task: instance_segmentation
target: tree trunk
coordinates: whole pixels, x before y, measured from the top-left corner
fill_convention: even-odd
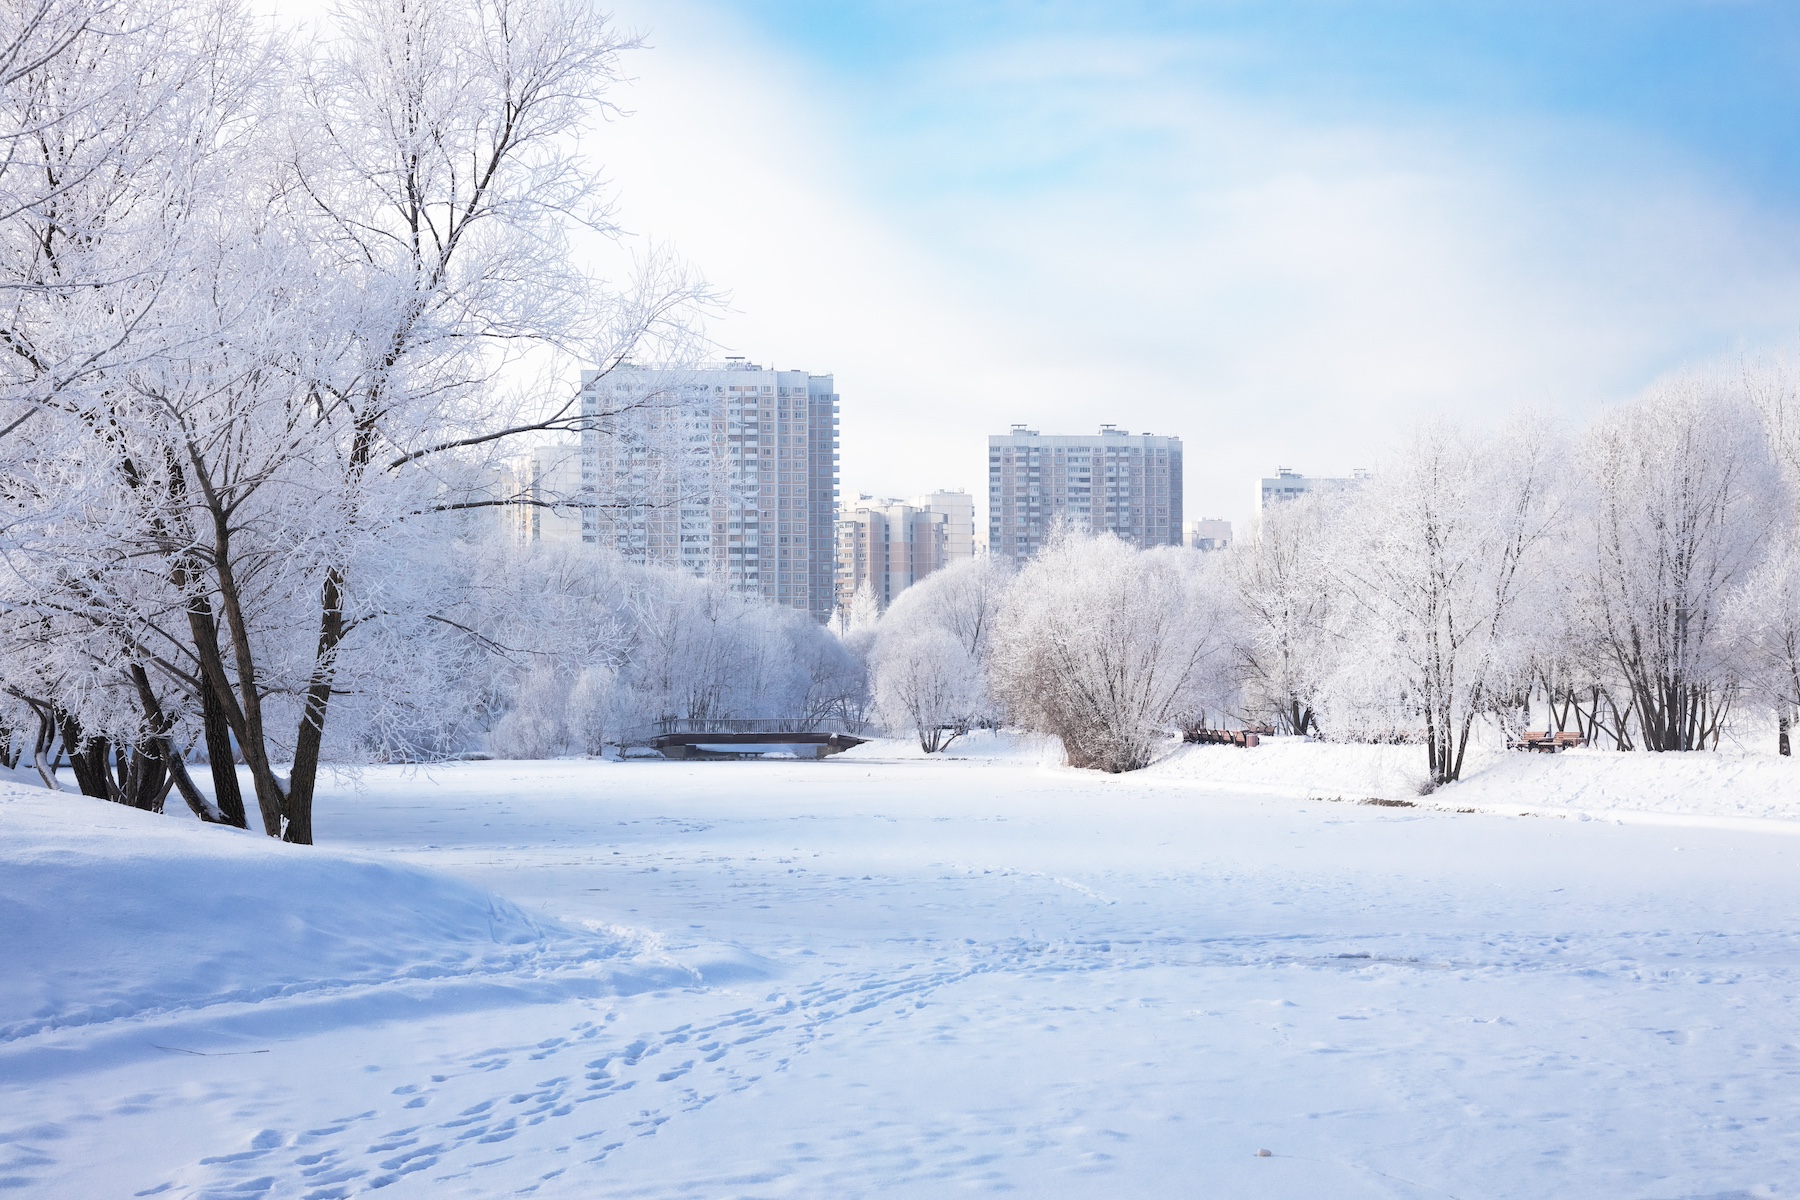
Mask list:
[[[106,800],[115,800],[106,761],[110,751],[109,742],[103,738],[84,739],[80,723],[69,713],[59,712],[58,724],[61,738],[80,791],[85,796]]]
[[[161,812],[171,786],[178,790],[191,811],[203,822],[227,824],[231,823],[216,806],[208,802],[192,780],[181,754],[168,735],[170,724],[151,686],[147,673],[141,664],[132,664],[131,675],[147,718],[156,732],[148,745],[166,775],[156,799],[155,811]],[[244,825],[240,798],[237,824],[241,829]]]
[[[253,777],[264,832],[271,837],[283,836],[282,817],[288,799],[269,763],[253,654],[230,556],[231,531],[223,515],[215,513],[215,574],[236,661],[238,693],[234,694],[225,670],[217,624],[209,605],[202,598],[189,608],[189,619],[203,672],[225,708],[226,716]]]
[[[308,691],[296,742],[295,757],[289,780],[286,830],[283,839],[298,844],[312,844],[312,808],[324,726],[327,714],[335,668],[335,657],[344,635],[342,573],[334,567],[327,570],[321,597],[321,622],[313,675]]]
[[[39,717],[40,727],[33,749],[33,765],[48,790],[61,791],[51,753],[56,745],[57,728],[52,707],[31,703],[32,707]]]
[[[1463,716],[1460,733],[1457,744],[1454,762],[1448,774],[1448,781],[1455,781],[1459,780],[1475,718],[1475,712],[1473,708]]]
[[[239,828],[245,827],[241,810],[241,802],[237,821],[233,822],[214,805],[210,803],[194,782],[180,753],[168,738],[159,738],[159,747],[169,771],[170,783],[181,795],[184,801],[197,818],[206,823],[234,824]]]
[[[201,684],[204,736],[214,788],[215,803],[221,822],[240,828],[247,828],[247,818],[235,765],[231,733],[224,706],[209,677],[202,673]],[[184,800],[189,795],[184,787]]]
[[[1778,753],[1782,756],[1791,756],[1790,731],[1790,716],[1785,712],[1778,718]]]
[[[226,672],[217,619],[207,590],[191,586],[206,575],[190,552],[178,554],[172,564],[172,579],[178,589],[191,595],[187,615],[198,663],[204,730],[219,812],[223,823],[248,828],[231,750],[233,733],[251,770],[266,834],[280,837],[284,794],[266,759],[258,689],[231,560],[231,530],[228,517],[213,489],[203,485],[202,489],[217,539],[214,556],[216,582],[233,637],[235,656],[244,697],[240,705]],[[176,499],[184,503],[189,494],[186,472],[172,453],[168,459],[170,486]],[[189,446],[190,457],[198,469],[200,461]]]

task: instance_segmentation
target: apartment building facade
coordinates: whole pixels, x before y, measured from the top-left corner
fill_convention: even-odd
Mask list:
[[[632,561],[673,567],[826,620],[834,601],[839,407],[833,376],[770,369],[739,359],[699,368],[664,368],[624,364],[606,372],[583,372],[580,402],[585,423],[579,452],[580,536],[583,543],[610,546]]]
[[[1182,444],[1178,437],[1128,433],[1106,424],[1096,435],[1045,435],[1016,424],[1008,434],[989,436],[989,552],[1019,565],[1040,551],[1059,522],[1081,532],[1111,532],[1140,547],[1182,544]]]
[[[846,505],[837,523],[836,603],[841,612],[848,612],[857,592],[866,587],[883,612],[904,590],[935,571],[974,554],[974,499],[970,493],[949,490],[930,493],[907,501],[862,496]]]
[[[909,501],[913,506],[942,514],[944,518],[943,566],[975,556],[977,549],[975,496],[967,491],[951,489],[926,493]]]

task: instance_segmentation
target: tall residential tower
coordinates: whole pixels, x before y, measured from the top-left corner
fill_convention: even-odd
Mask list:
[[[1058,520],[1081,532],[1110,531],[1140,547],[1182,544],[1182,448],[1180,438],[1147,434],[1133,435],[1106,424],[1097,435],[1042,435],[1023,426],[1014,426],[1009,434],[989,436],[989,552],[1019,565],[1042,548]]]
[[[633,561],[670,565],[826,620],[834,602],[838,402],[832,376],[772,370],[737,359],[693,370],[622,365],[608,372],[583,372],[582,413],[593,422],[581,441],[581,491],[591,502],[582,511],[582,541],[612,546]]]

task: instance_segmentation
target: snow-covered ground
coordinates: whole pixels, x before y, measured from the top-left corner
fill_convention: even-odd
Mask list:
[[[1423,746],[1332,744],[1276,736],[1249,750],[1225,746],[1182,746],[1145,771],[1144,779],[1262,795],[1358,802],[1377,798],[1439,808],[1514,813],[1524,812],[1674,824],[1759,828],[1766,822],[1800,821],[1800,761],[1732,746],[1713,753],[1655,754],[1583,749],[1552,755],[1472,748],[1461,781],[1425,795],[1426,765]]]
[[[0,783],[0,1187],[44,1197],[565,1196],[569,1197],[938,1196],[995,1191],[1057,1197],[1738,1197],[1800,1194],[1800,819],[1781,803],[1782,762],[1750,762],[1748,810],[1704,780],[1613,776],[1572,756],[1498,761],[1415,810],[1343,803],[1404,785],[1405,762],[1372,753],[1355,779],[1298,745],[1184,751],[1137,776],[1105,777],[1046,766],[1043,746],[961,742],[943,762],[882,743],[821,763],[469,763],[422,773],[376,768],[322,796],[314,850]],[[1523,809],[1665,804],[1667,796],[1725,819],[1692,827],[1520,817]]]

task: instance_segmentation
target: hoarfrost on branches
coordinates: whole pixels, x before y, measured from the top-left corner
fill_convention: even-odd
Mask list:
[[[1227,597],[1221,571],[1208,558],[1175,547],[1138,551],[1112,535],[1088,537],[1066,531],[1018,573],[1001,608],[992,660],[992,684],[1011,717],[1028,728],[1060,737],[1070,765],[1118,772],[1142,768],[1151,760],[1156,743],[1182,713],[1205,707],[1226,688],[1232,650]]]

